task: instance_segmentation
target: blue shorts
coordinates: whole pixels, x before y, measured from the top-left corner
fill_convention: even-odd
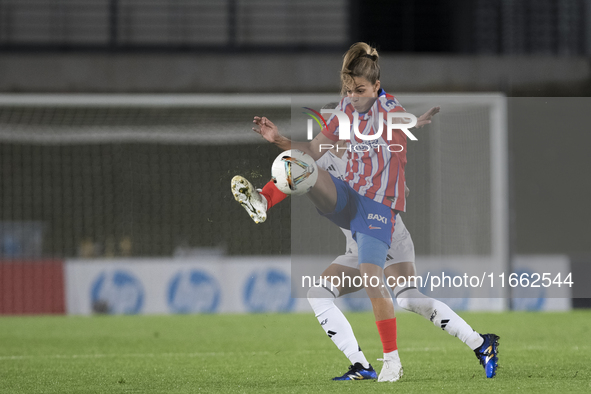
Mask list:
[[[331,175],[337,191],[337,201],[335,209],[332,213],[327,214],[317,211],[324,216],[340,227],[351,230],[353,238],[357,241],[356,233],[363,233],[379,240],[390,246],[395,225],[396,212],[389,207],[359,194],[345,182]]]

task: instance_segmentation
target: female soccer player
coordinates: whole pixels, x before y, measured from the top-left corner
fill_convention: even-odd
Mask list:
[[[483,366],[487,377],[494,377],[496,370],[496,348],[499,339],[493,334],[479,335],[460,317],[444,303],[424,295],[408,279],[416,276],[414,244],[400,216],[397,216],[395,229],[392,238],[391,246],[387,254],[384,271],[386,282],[397,296],[398,304],[405,309],[419,314],[450,334],[458,338],[472,349]],[[343,375],[332,380],[353,380],[376,379],[377,375],[362,351],[347,319],[333,301],[340,296],[358,291],[360,287],[345,287],[344,283],[332,289],[318,285],[311,288],[308,293],[308,300],[321,326],[335,344],[351,362],[349,370]],[[243,201],[260,201],[264,206],[263,213],[288,196],[277,189],[272,181],[265,185],[266,193],[262,196],[244,177],[236,176],[232,181],[233,193],[250,214],[252,204],[242,204]],[[349,230],[341,228],[346,238],[346,254],[337,257],[323,273],[322,277],[347,277],[354,278],[359,276],[357,245]],[[316,162],[318,166],[326,170],[336,178],[345,180],[347,161],[342,158],[344,150],[331,149]],[[431,118],[439,109],[434,108],[419,118],[417,128],[429,122]],[[487,350],[490,343],[495,347],[492,359],[487,360],[488,354]],[[397,278],[404,278],[402,287],[396,288]],[[322,108],[334,108],[336,103],[332,107],[328,105]]]
[[[351,230],[359,251],[359,269],[362,276],[372,279],[365,281],[364,286],[371,301],[376,322],[384,352],[384,364],[377,381],[396,381],[401,377],[402,367],[397,349],[396,336],[396,322],[392,300],[383,281],[383,269],[395,224],[396,214],[405,209],[404,184],[404,167],[406,163],[406,135],[396,129],[389,140],[383,134],[379,140],[384,146],[394,144],[403,148],[401,152],[392,153],[387,149],[377,149],[356,135],[351,135],[349,146],[361,146],[360,151],[354,148],[349,156],[346,181],[336,179],[323,170],[319,170],[318,181],[307,194],[320,213],[341,227]],[[336,109],[347,114],[352,121],[357,114],[359,120],[358,129],[363,136],[371,138],[377,134],[376,126],[383,122],[387,113],[404,111],[393,97],[388,95],[380,88],[378,58],[377,50],[364,43],[356,43],[345,54],[341,72],[342,91],[348,93]],[[325,152],[319,147],[338,141],[338,119],[333,115],[328,122],[328,126],[311,142],[293,142],[280,134],[275,126],[265,118],[255,117],[255,130],[268,141],[285,150],[296,148],[318,160]]]
[[[396,322],[392,301],[383,282],[383,270],[396,221],[396,215],[405,209],[404,180],[404,167],[406,163],[406,134],[396,129],[391,136],[380,136],[375,145],[364,141],[379,133],[388,113],[404,111],[393,96],[388,95],[380,88],[378,58],[377,50],[364,43],[358,43],[353,45],[345,55],[341,73],[342,88],[347,94],[337,108],[348,115],[350,119],[359,118],[359,125],[353,124],[366,139],[352,133],[349,142],[350,152],[345,182],[320,170],[317,182],[308,194],[322,215],[341,227],[350,229],[358,247],[358,268],[361,275],[372,279],[363,284],[371,301],[384,352],[384,364],[377,381],[397,381],[403,372],[398,354],[396,340]],[[328,126],[312,142],[293,142],[280,135],[276,127],[266,118],[254,117],[255,126],[254,130],[283,150],[294,148],[304,151],[317,160],[322,156],[321,145],[338,141],[338,119],[334,116],[328,120]],[[403,149],[395,152],[382,148],[393,144]]]

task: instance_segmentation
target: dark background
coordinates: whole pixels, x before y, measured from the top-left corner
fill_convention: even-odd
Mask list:
[[[510,192],[513,252],[524,254],[548,253],[591,254],[591,176],[591,138],[586,118],[590,108],[591,3],[581,0],[554,0],[340,1],[295,2],[281,1],[178,1],[100,0],[43,2],[35,0],[0,0],[0,91],[7,93],[243,93],[338,92],[340,59],[351,43],[362,40],[372,43],[380,50],[383,82],[391,92],[500,92],[509,96]],[[101,243],[133,234],[134,256],[170,255],[177,246],[221,247],[233,254],[289,254],[290,208],[278,207],[265,225],[251,223],[229,193],[229,181],[237,172],[263,182],[276,151],[265,144],[241,150],[240,144],[212,147],[165,144],[70,144],[62,146],[15,142],[4,136],[0,142],[0,221],[39,220],[47,223],[43,253],[48,256],[65,257],[76,256],[80,240],[88,236]],[[4,131],[15,119],[8,114],[0,119]]]

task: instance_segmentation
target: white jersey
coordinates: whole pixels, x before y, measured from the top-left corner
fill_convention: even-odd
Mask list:
[[[388,252],[385,267],[395,263],[408,262],[414,263],[415,259],[414,245],[412,239],[399,214],[396,217],[395,227],[390,248]],[[335,155],[332,151],[328,151],[316,162],[318,166],[324,169],[337,179],[345,180],[346,172],[347,161]],[[345,256],[339,256],[334,263],[348,266],[357,267],[358,246],[353,238],[350,230],[341,228],[346,237],[346,251]],[[352,255],[355,259],[348,258],[343,260],[339,257],[351,257]]]
[[[330,149],[319,159],[316,162],[318,166],[324,169],[336,178],[340,179],[344,181],[345,180],[346,172],[347,160],[340,158],[334,154]]]

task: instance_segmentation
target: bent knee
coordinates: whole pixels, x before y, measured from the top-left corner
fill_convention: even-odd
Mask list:
[[[308,290],[307,295],[308,300],[314,299],[331,298],[336,298],[336,296],[334,292],[329,289],[330,288],[320,286],[320,287],[313,286]]]

